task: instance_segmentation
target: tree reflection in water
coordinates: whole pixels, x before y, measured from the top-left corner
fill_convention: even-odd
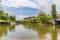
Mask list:
[[[2,36],[6,36],[9,30],[10,31],[15,30],[15,25],[0,25],[0,39]]]
[[[56,25],[54,29],[54,25],[45,25],[33,24],[25,25],[27,24],[23,25],[27,28],[35,30],[37,32],[40,39],[53,40],[57,40],[57,32],[58,30],[57,31],[58,27]],[[50,37],[50,38],[49,39],[49,37]]]
[[[55,25],[55,29],[54,27],[53,29],[54,25],[50,25],[44,24],[46,25],[36,24],[23,24],[23,27],[28,29],[32,29],[33,31],[37,32],[38,36],[39,39],[40,37],[40,40],[59,40],[60,38],[57,37],[60,35],[60,30],[59,32],[60,28],[60,25]],[[10,32],[13,31],[14,32],[15,31],[15,27],[16,25],[0,25],[0,38],[7,35],[9,31]],[[21,31],[20,29],[19,31]],[[17,27],[18,27],[19,26],[17,26]],[[19,32],[18,31],[18,33],[19,33]]]

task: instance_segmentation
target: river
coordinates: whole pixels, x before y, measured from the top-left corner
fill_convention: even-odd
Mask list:
[[[32,25],[25,25],[22,24],[18,25],[0,25],[0,40],[60,40],[60,25],[59,25],[55,26],[55,29],[54,27],[53,29],[54,26],[52,25],[36,25],[30,24]]]

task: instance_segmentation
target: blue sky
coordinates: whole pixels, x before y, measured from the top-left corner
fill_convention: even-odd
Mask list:
[[[3,9],[3,10],[11,15],[15,15],[18,20],[20,20],[26,17],[38,15],[36,14],[40,11],[44,11],[48,14],[49,12],[50,14],[51,8],[52,3],[56,4],[57,8],[57,13],[60,13],[60,0],[2,0],[2,3],[1,1],[0,5]]]

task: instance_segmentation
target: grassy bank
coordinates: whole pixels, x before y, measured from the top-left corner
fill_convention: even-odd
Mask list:
[[[0,25],[4,25],[2,24],[9,25],[15,25],[17,23],[15,21],[5,20],[0,19]]]

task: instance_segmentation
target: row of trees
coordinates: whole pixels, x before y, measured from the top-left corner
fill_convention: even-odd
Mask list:
[[[0,19],[2,20],[6,20],[15,21],[16,19],[15,15],[9,15],[9,14],[4,12],[1,8],[0,6]],[[3,1],[0,0],[0,1],[1,2]]]
[[[17,18],[13,15],[8,15],[8,13],[5,13],[1,8],[0,10],[0,19],[4,20],[8,20],[15,21],[16,19]]]
[[[28,24],[33,23],[43,23],[41,24],[46,23],[51,23],[57,18],[56,13],[56,6],[57,5],[53,4],[52,3],[51,14],[47,15],[49,14],[46,14],[46,12],[40,11],[36,17],[35,16],[26,18],[23,20],[16,21],[19,23],[25,23],[23,24],[30,23]]]

